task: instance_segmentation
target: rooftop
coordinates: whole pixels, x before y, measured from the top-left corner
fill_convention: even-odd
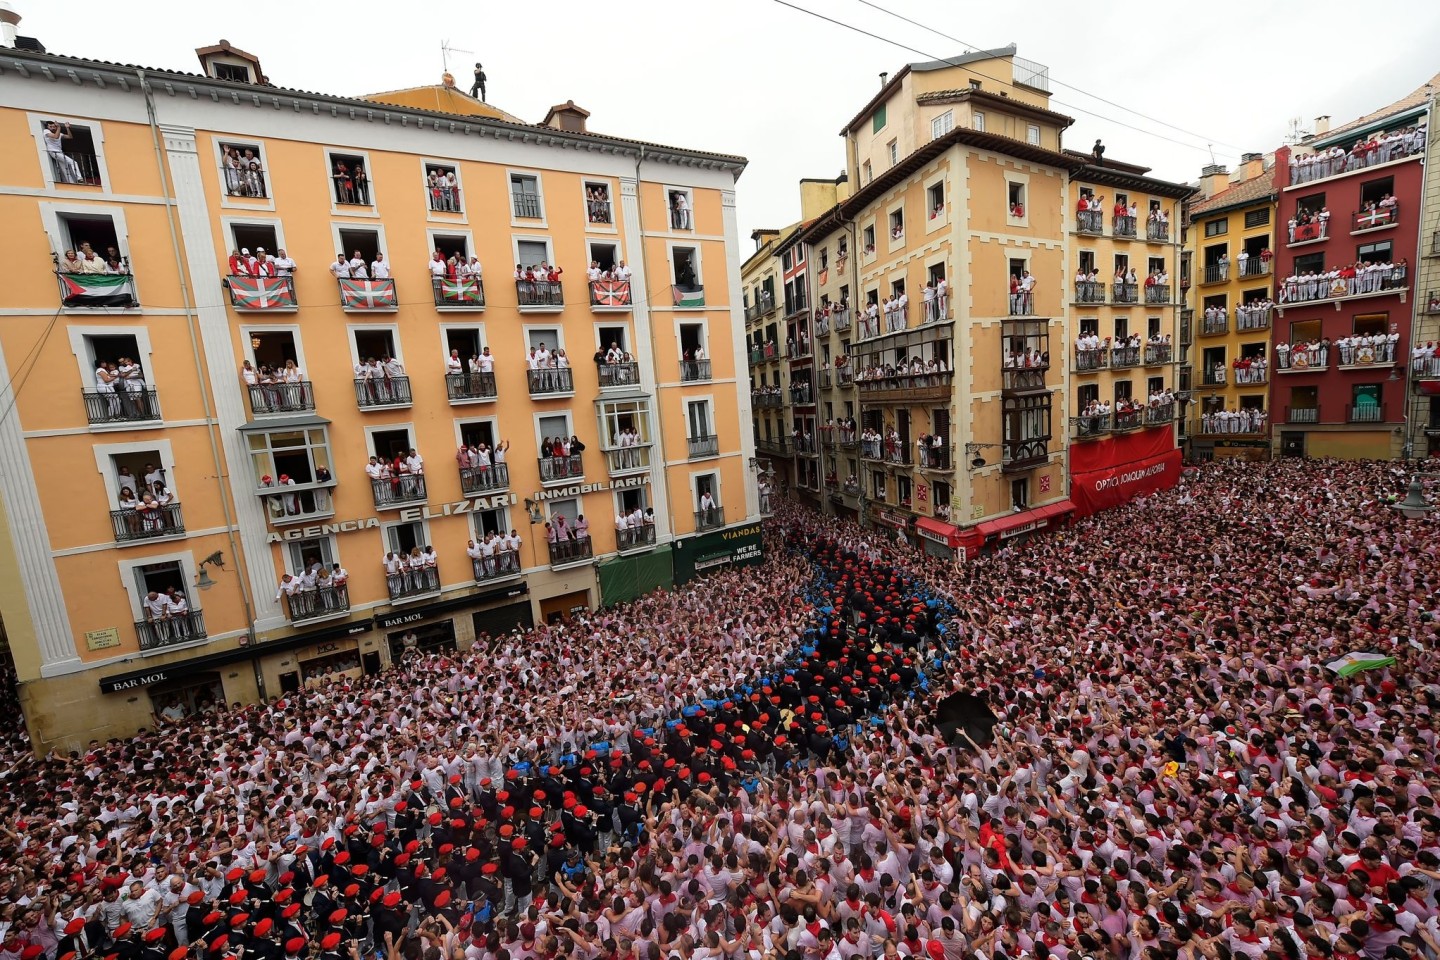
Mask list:
[[[875,106],[887,99],[900,85],[905,77],[912,72],[926,72],[960,66],[985,60],[1012,57],[1018,52],[1015,44],[1001,48],[969,52],[955,57],[942,60],[916,62],[907,64],[897,71],[845,126],[840,132],[841,137],[855,128],[871,113]]]
[[[1257,203],[1274,197],[1276,193],[1272,172],[1268,169],[1260,175],[1232,186],[1205,199],[1194,202],[1188,207],[1192,221],[1198,215]]]
[[[1350,132],[1358,132],[1366,128],[1373,126],[1390,117],[1413,110],[1428,103],[1433,97],[1440,93],[1440,73],[1438,73],[1404,97],[1388,105],[1315,137],[1311,145],[1328,144]]]

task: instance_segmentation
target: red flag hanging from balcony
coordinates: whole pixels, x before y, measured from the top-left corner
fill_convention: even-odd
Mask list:
[[[441,279],[440,284],[442,298],[447,301],[470,303],[482,303],[484,299],[481,281],[473,278]]]
[[[296,306],[296,301],[292,279],[288,277],[232,276],[225,279],[231,291],[232,301],[236,307],[249,310],[292,308]]]
[[[630,281],[599,280],[591,282],[591,301],[593,305],[606,306],[626,306],[631,304]]]
[[[363,310],[370,309],[383,309],[392,310],[397,307],[396,290],[394,279],[369,280],[340,278],[339,282],[343,308]]]

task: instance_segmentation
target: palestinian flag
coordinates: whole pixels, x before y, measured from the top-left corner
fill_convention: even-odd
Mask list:
[[[1342,677],[1350,677],[1367,670],[1387,668],[1395,663],[1394,657],[1372,650],[1353,651],[1325,662],[1326,668]]]
[[[297,305],[292,277],[251,276],[229,276],[225,281],[231,292],[232,303],[236,308],[245,310],[294,309]]]
[[[338,280],[342,299],[342,308],[349,310],[393,310],[397,308],[396,288],[394,279],[371,280],[342,278]]]
[[[599,306],[627,306],[631,304],[630,281],[599,280],[591,282],[591,304]]]
[[[445,302],[484,305],[484,296],[482,282],[474,277],[459,279],[437,279],[441,300]]]
[[[62,294],[62,304],[67,307],[137,307],[138,303],[133,286],[133,277],[129,275],[58,273]]]
[[[693,285],[673,285],[672,290],[674,305],[678,307],[697,307],[705,305],[704,291],[703,286]]]

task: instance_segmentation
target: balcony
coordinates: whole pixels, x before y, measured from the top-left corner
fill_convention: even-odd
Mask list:
[[[98,159],[94,154],[66,151],[57,154],[46,150],[50,163],[53,182],[57,185],[103,186]],[[259,181],[262,185],[260,196],[263,196],[263,178]]]
[[[1132,305],[1139,303],[1139,285],[1134,283],[1111,283],[1111,299],[1114,304]]]
[[[1385,206],[1377,206],[1369,209],[1357,211],[1352,215],[1352,224],[1351,233],[1356,234],[1395,226],[1398,221],[1398,202]]]
[[[1388,145],[1364,149],[1358,144],[1348,152],[1337,147],[1323,154],[1304,155],[1292,158],[1291,177],[1291,186],[1312,182],[1346,174],[1382,164],[1402,159],[1425,150],[1425,138],[1399,138]]]
[[[283,595],[287,617],[294,624],[348,614],[351,607],[347,587],[318,586],[313,589]]]
[[[1082,234],[1094,235],[1098,236],[1103,235],[1103,211],[1094,210],[1077,211],[1075,232]]]
[[[859,481],[847,480],[842,483],[841,488],[844,494],[851,497],[858,497],[862,488]]]
[[[75,273],[56,271],[62,307],[74,309],[115,308],[138,308],[140,304],[136,294],[133,274]]]
[[[1110,349],[1103,348],[1076,348],[1073,354],[1074,358],[1073,373],[1090,373],[1109,368]]]
[[[1171,289],[1170,284],[1147,284],[1145,288],[1145,303],[1155,305],[1168,305],[1172,304]]]
[[[810,406],[814,404],[813,392],[808,381],[803,383],[793,385],[790,389],[790,404],[798,406]]]
[[[1428,315],[1435,315],[1440,314],[1440,292],[1431,290],[1428,294],[1421,308],[1422,313]]]
[[[252,415],[257,416],[297,413],[315,410],[315,397],[312,384],[307,381],[296,382],[266,383],[246,386]]]
[[[606,458],[608,473],[612,478],[647,471],[650,467],[651,444],[645,443],[641,445],[605,449],[602,451]]]
[[[1106,302],[1105,293],[1105,284],[1098,281],[1076,281],[1075,286],[1075,292],[1074,303],[1087,303],[1102,304]]]
[[[292,276],[271,277],[229,276],[223,279],[232,308],[238,313],[281,313],[294,312],[299,308]]]
[[[688,455],[690,459],[713,457],[719,455],[719,444],[717,435],[691,437],[687,439]]]
[[[1123,411],[1112,413],[1112,429],[1117,432],[1138,429],[1144,425],[1146,411],[1142,407]]]
[[[494,463],[488,467],[460,467],[459,471],[462,493],[468,497],[502,491],[508,489],[510,482],[507,463]]]
[[[1347,408],[1347,423],[1379,423],[1384,422],[1384,411],[1382,406],[1378,404],[1369,404],[1365,405],[1352,405]]]
[[[354,381],[357,406],[361,409],[379,409],[411,406],[412,398],[408,376],[377,378],[361,378]]]
[[[697,532],[702,530],[715,529],[725,526],[726,521],[723,506],[717,504],[709,509],[695,510],[694,515],[694,528]]]
[[[593,312],[629,311],[632,306],[631,281],[625,280],[595,280],[588,283],[590,302]]]
[[[1049,456],[1048,447],[1049,435],[1016,440],[1005,440],[1002,445],[1002,472],[1008,473],[1025,471],[1047,462]]]
[[[680,364],[680,376],[681,382],[700,382],[712,380],[712,368],[710,359],[702,360],[682,360]]]
[[[639,526],[630,526],[625,529],[616,531],[616,544],[618,552],[623,553],[651,548],[656,544],[656,526],[652,523],[643,523]]]
[[[181,506],[177,501],[162,506],[158,504],[146,509],[123,509],[110,511],[114,540],[118,543],[133,543],[185,535]]]
[[[552,567],[578,566],[593,561],[593,540],[588,537],[572,539],[566,538],[547,542],[549,560]]]
[[[469,311],[483,311],[486,306],[485,292],[482,279],[478,277],[457,278],[453,280],[432,276],[431,280],[435,307],[439,310],[448,312]]]
[[[558,368],[527,369],[527,379],[528,391],[532,398],[570,396],[574,395],[573,371],[570,367]]]
[[[807,338],[797,342],[795,341],[787,342],[787,352],[791,361],[805,359],[813,357],[813,349],[811,341]]]
[[[1070,418],[1070,435],[1072,440],[1085,440],[1108,435],[1111,431],[1111,420],[1109,414],[1096,414]]]
[[[814,437],[801,435],[793,438],[793,442],[796,452],[802,455],[808,455],[813,456],[818,454],[818,448]]]
[[[1327,370],[1331,353],[1339,353],[1334,347],[1323,352],[1318,345],[1300,347],[1294,347],[1282,350],[1277,347],[1275,355],[1276,363],[1276,372],[1282,374],[1308,373]]]
[[[427,499],[424,474],[404,474],[397,476],[371,480],[373,502],[376,509],[390,509],[423,502]]]
[[[518,552],[509,550],[496,549],[490,556],[472,557],[472,573],[476,583],[485,583],[513,578],[523,573]]]
[[[396,312],[398,308],[398,297],[395,279],[360,279],[338,278],[342,309],[346,312],[356,313]]]
[[[923,471],[932,471],[947,472],[952,469],[951,454],[951,444],[942,440],[942,444],[938,446],[931,444],[917,445],[917,467]]]
[[[450,405],[494,400],[498,397],[495,376],[493,372],[450,373],[445,375],[447,397]]]
[[[1034,316],[1034,297],[1033,292],[1020,291],[1007,294],[1009,299],[1009,316]]]
[[[1201,336],[1217,336],[1229,334],[1229,315],[1221,308],[1208,308],[1202,318],[1199,331]]]
[[[1401,293],[1408,289],[1408,269],[1402,264],[1393,264],[1386,268],[1357,272],[1346,267],[1338,278],[1330,279],[1321,277],[1303,278],[1290,277],[1280,284],[1280,309],[1302,302],[1333,302],[1337,304],[1344,300]]]
[[[1227,259],[1225,262],[1218,262],[1206,264],[1203,268],[1202,284],[1208,285],[1229,282],[1229,263]]]
[[[842,388],[854,387],[854,373],[850,366],[836,368],[836,377],[837,385]]]
[[[875,379],[863,379],[858,382],[863,401],[869,403],[904,403],[908,401],[923,402],[948,400],[951,396],[952,372],[944,371],[930,374],[907,374]]]
[[[517,280],[516,285],[518,306],[521,312],[560,312],[564,306],[562,281]]]
[[[1172,345],[1167,343],[1152,343],[1144,345],[1144,364],[1148,366],[1161,365],[1172,363],[1173,353]]]
[[[1002,389],[1006,391],[1042,391],[1046,389],[1046,374],[1048,370],[1048,364],[1036,366],[1012,366],[1007,363],[1002,372]]]
[[[1238,276],[1242,278],[1252,278],[1266,276],[1271,272],[1271,260],[1258,256],[1249,256],[1237,259]]]
[[[192,610],[182,616],[169,616],[159,619],[149,619],[135,622],[135,629],[141,651],[150,651],[189,643],[207,638],[202,611]]]
[[[435,213],[449,213],[458,214],[464,212],[460,185],[447,179],[442,175],[432,182],[427,179],[421,180],[426,194],[429,211]]]
[[[752,392],[752,405],[759,408],[779,408],[784,406],[783,395],[779,393],[777,388],[777,392]]]
[[[517,219],[543,219],[543,214],[539,194],[520,191],[512,191],[512,216]]]
[[[1321,242],[1328,239],[1328,215],[1307,222],[1295,223],[1288,228],[1287,239],[1287,248]]]
[[[1203,386],[1225,386],[1228,381],[1228,370],[1222,363],[1210,366],[1203,367],[1201,382]]]
[[[1116,368],[1123,368],[1140,366],[1142,361],[1142,345],[1124,345],[1113,347],[1111,353],[1111,367]]]
[[[1263,436],[1268,434],[1266,411],[1255,411],[1248,409],[1239,411],[1224,411],[1202,414],[1197,428],[1191,432],[1209,436]]]
[[[1135,238],[1137,234],[1137,217],[1126,216],[1113,216],[1112,221],[1112,235],[1117,238]]]
[[[161,421],[156,390],[152,388],[132,390],[122,388],[105,392],[82,392],[89,425],[98,425],[156,422]]]
[[[437,567],[425,567],[418,569],[405,571],[398,574],[386,574],[388,596],[391,602],[405,601],[437,594],[441,591],[441,582]]]
[[[834,384],[834,375],[832,369],[822,369],[819,375],[819,385],[821,390],[829,390],[833,388]]]
[[[1234,308],[1235,323],[1237,332],[1242,332],[1268,330],[1271,326],[1274,307],[1268,304],[1258,305],[1238,306]]]
[[[269,523],[273,526],[285,526],[333,516],[334,510],[332,491],[335,485],[334,479],[325,479],[319,482],[302,484],[293,483],[278,487],[273,485],[257,487],[255,491],[262,499]]]
[[[540,478],[543,484],[562,484],[584,479],[584,470],[581,453],[573,453],[568,456],[564,455],[538,458]]]
[[[1161,242],[1168,243],[1170,239],[1170,226],[1168,222],[1152,221],[1147,221],[1147,240],[1151,242]]]
[[[753,347],[748,352],[748,362],[750,366],[758,365],[764,362],[766,358],[763,348]]]
[[[851,310],[847,307],[834,310],[832,314],[832,321],[833,327],[836,332],[842,332],[848,330],[851,325]]]
[[[1319,422],[1319,406],[1309,407],[1286,407],[1286,422],[1292,424],[1315,424]]]
[[[758,319],[772,311],[775,305],[773,295],[761,292],[755,303],[745,308],[745,318],[747,322]]]
[[[599,386],[603,389],[620,389],[638,387],[639,381],[638,362],[622,362],[620,363],[603,363],[598,367]]]
[[[1144,419],[1147,426],[1170,424],[1175,420],[1175,402],[1167,402],[1151,405],[1144,410]]]
[[[1432,233],[1432,242],[1425,256],[1432,257],[1440,257],[1440,230],[1437,230]]]
[[[756,438],[756,447],[758,451],[788,458],[792,454],[789,438],[783,437]]]

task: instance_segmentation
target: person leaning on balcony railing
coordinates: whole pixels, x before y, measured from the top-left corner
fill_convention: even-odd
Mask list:
[[[333,276],[337,279],[346,279],[351,278],[351,272],[350,261],[343,252],[339,252],[335,261],[330,264],[329,269]],[[247,252],[242,250],[243,253]]]
[[[107,274],[109,270],[105,260],[91,248],[88,243],[81,244],[79,272],[85,274]]]
[[[371,279],[378,280],[390,279],[391,274],[389,262],[385,260],[383,253],[377,252],[374,260],[370,263],[369,275]]]

